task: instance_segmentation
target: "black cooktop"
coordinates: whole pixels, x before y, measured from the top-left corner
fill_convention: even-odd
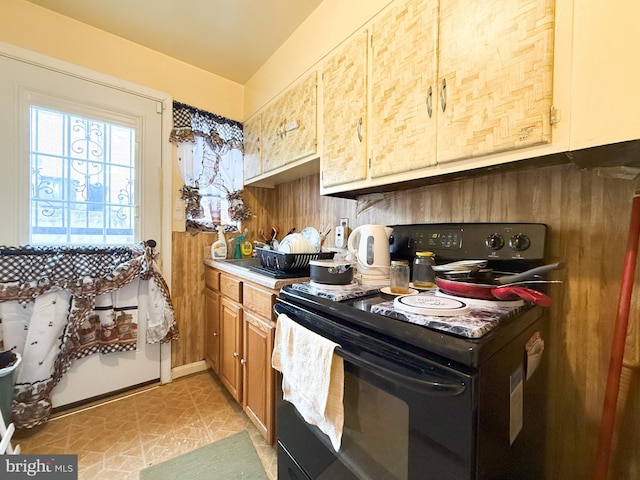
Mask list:
[[[389,296],[380,293],[337,302],[298,290],[292,284],[282,287],[277,302],[296,310],[296,316],[302,311],[317,315],[356,330],[421,354],[435,355],[468,367],[477,368],[518,334],[543,316],[543,309],[528,303],[512,314],[504,317],[498,326],[479,338],[468,338],[452,333],[415,324],[371,312],[371,307],[389,301]]]
[[[372,307],[390,301],[389,296],[380,293],[376,293],[346,300],[336,301],[299,290],[290,285],[282,288],[278,302],[296,309],[301,309],[367,334],[377,336],[385,341],[424,353],[436,355],[468,367],[477,368],[522,331],[543,317],[543,309],[528,303],[503,317],[497,326],[478,338],[468,338],[455,333],[412,323],[370,311]],[[390,254],[392,259],[412,259],[417,251],[428,250],[435,253],[437,263],[467,259],[487,259],[491,268],[517,273],[544,263],[544,256],[547,225],[534,223],[450,223],[437,224],[392,225],[393,230],[390,240]]]

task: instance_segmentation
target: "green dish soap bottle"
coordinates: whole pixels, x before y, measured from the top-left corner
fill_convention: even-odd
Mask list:
[[[234,259],[241,259],[242,255],[241,246],[244,241],[244,235],[241,235],[235,238],[235,244]]]

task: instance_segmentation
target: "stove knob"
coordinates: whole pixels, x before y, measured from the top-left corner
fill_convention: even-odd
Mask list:
[[[512,236],[509,241],[509,246],[514,250],[519,251],[523,251],[529,248],[531,243],[529,237],[523,234],[519,233]]]
[[[500,250],[504,245],[504,240],[502,236],[496,233],[494,233],[485,239],[485,245],[490,249],[495,251],[496,250]]]

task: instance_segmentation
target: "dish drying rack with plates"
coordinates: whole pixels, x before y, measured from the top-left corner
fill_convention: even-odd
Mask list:
[[[285,253],[274,250],[263,248],[255,248],[260,262],[260,266],[249,267],[252,270],[277,278],[285,278],[308,277],[310,273],[309,261],[313,260],[325,260],[334,258],[335,252],[297,253]]]

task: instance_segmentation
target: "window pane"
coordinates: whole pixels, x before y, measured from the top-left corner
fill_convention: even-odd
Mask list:
[[[136,202],[135,193],[135,129],[125,126],[35,106],[30,107],[31,208],[30,244],[118,244],[134,242]]]

